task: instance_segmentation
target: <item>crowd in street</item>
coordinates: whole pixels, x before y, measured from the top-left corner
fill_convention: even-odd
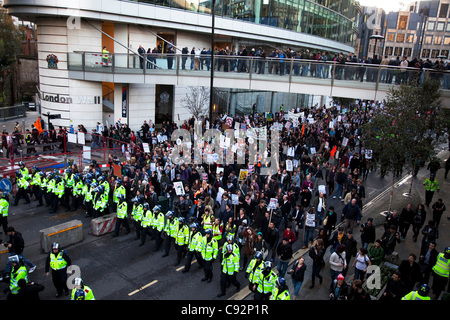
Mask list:
[[[99,143],[126,144],[125,153],[110,154],[108,171],[102,170],[95,161],[85,171],[74,164],[61,173],[57,170],[45,172],[37,167],[27,168],[26,163],[19,163],[20,168],[16,173],[17,192],[13,204],[17,206],[22,198],[29,204],[29,193],[38,201],[38,206],[47,206],[50,213],[82,210],[87,217],[97,218],[111,213],[118,215],[113,237],[134,232],[137,243],[142,246],[152,243],[155,252],[162,251],[162,259],[175,250],[174,265],[184,265],[183,272],[188,273],[194,258],[205,273],[202,281],[209,283],[213,280],[212,264],[219,264],[221,271],[219,296],[223,296],[231,283],[239,290],[242,286],[236,275],[243,271],[248,281],[248,287],[256,300],[271,299],[291,299],[288,288],[291,282],[297,299],[305,278],[305,272],[311,272],[312,282],[309,289],[327,279],[331,299],[371,299],[362,285],[367,276],[367,268],[371,265],[380,265],[407,236],[411,225],[414,242],[421,238],[421,251],[400,265],[391,292],[387,290],[386,299],[399,300],[420,285],[418,292],[429,291],[429,281],[435,295],[445,290],[450,252],[439,253],[432,250],[438,238],[439,220],[446,208],[441,198],[436,201],[431,193],[425,206],[398,208],[386,217],[385,233],[376,236],[372,218],[364,216],[363,205],[366,198],[364,185],[370,173],[377,170],[373,160],[377,155],[360,144],[361,126],[382,108],[382,104],[369,101],[360,101],[347,106],[300,108],[287,111],[280,107],[280,112],[231,117],[220,115],[212,123],[202,118],[202,131],[211,128],[220,129],[239,128],[245,132],[253,128],[264,128],[268,142],[272,131],[279,130],[280,138],[278,172],[267,176],[259,174],[266,165],[263,154],[253,163],[218,165],[214,162],[198,164],[174,164],[171,157],[176,143],[170,138],[173,131],[181,128],[192,132],[191,149],[195,148],[193,130],[196,120],[192,118],[179,125],[166,121],[159,130],[151,121],[145,121],[137,132],[118,122],[106,128],[98,123]],[[303,255],[289,268],[295,242],[308,251],[312,263],[308,266]],[[438,191],[434,173],[430,181],[424,181],[430,192]],[[326,264],[324,257],[329,249],[329,277],[321,274]],[[353,237],[354,231],[361,231],[361,245]],[[245,139],[244,151],[248,161],[249,139]],[[434,218],[425,218],[431,204]],[[435,268],[440,259],[447,259],[445,264]],[[119,160],[127,153],[127,161]],[[148,144],[149,151],[144,151],[144,144]],[[353,284],[344,290],[349,280]],[[435,275],[443,270],[444,275]]]

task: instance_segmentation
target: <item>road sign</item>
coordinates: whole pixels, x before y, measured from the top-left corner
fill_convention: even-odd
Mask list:
[[[5,178],[0,181],[0,189],[4,190],[3,191],[8,193],[12,191],[12,184],[9,179],[8,179]]]

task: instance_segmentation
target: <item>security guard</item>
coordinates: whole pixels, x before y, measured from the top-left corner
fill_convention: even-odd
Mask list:
[[[38,167],[37,166],[33,166],[32,171],[32,177],[30,183],[30,185],[32,189],[32,191],[35,196],[36,200],[38,200],[39,204],[38,203],[37,207],[43,206],[42,194],[40,186],[41,186],[42,180],[44,173],[40,171]]]
[[[49,276],[49,270],[52,269],[52,280],[55,287],[57,291],[56,297],[60,297],[64,292],[67,296],[69,292],[67,285],[67,278],[68,268],[71,264],[71,260],[66,251],[61,249],[59,243],[56,242],[52,244],[51,251],[47,257],[45,265],[45,271],[47,276]]]
[[[203,266],[204,272],[204,278],[201,279],[201,281],[207,281],[209,284],[212,280],[213,276],[212,265],[217,257],[218,253],[218,245],[217,241],[213,236],[212,229],[205,230],[205,235],[201,244],[201,250],[202,258],[204,262]]]
[[[195,255],[198,265],[199,263],[199,268],[203,268],[203,262],[200,251],[201,251],[201,242],[203,237],[199,231],[199,224],[195,222],[189,226],[190,230],[189,229],[188,243],[187,247],[188,253],[187,251],[185,266],[182,273],[187,273],[190,269],[192,260]]]
[[[0,205],[0,224],[2,225],[4,233],[6,234],[8,225],[9,204],[9,197],[8,193],[1,192]]]
[[[234,248],[232,244],[226,244],[226,251],[223,255],[222,262],[222,269],[220,281],[221,292],[216,296],[219,297],[225,295],[226,291],[227,283],[232,283],[236,287],[236,291],[240,291],[240,284],[238,280],[237,282],[236,276],[239,271],[240,263],[240,257],[239,253],[234,253]]]
[[[166,213],[166,217],[163,231],[164,239],[164,253],[161,257],[165,257],[169,255],[170,248],[173,240],[174,238],[176,228],[178,224],[178,218],[175,218],[175,216],[174,212],[170,210]]]
[[[254,257],[250,262],[247,267],[246,271],[246,275],[249,279],[249,283],[248,287],[250,291],[254,292],[255,287],[256,289],[257,278],[258,280],[260,274],[264,268],[263,254],[261,251],[257,251]]]
[[[209,205],[205,207],[205,211],[202,217],[202,221],[203,229],[204,233],[207,230],[212,228],[212,225],[214,221],[214,217],[212,214],[212,209]]]
[[[121,194],[125,196],[126,199],[126,190],[124,186],[122,185],[122,181],[121,179],[117,179],[116,181],[114,190],[113,195],[113,206],[112,210],[115,211],[118,203],[118,195]]]
[[[73,282],[74,286],[71,293],[71,300],[95,300],[92,289],[86,285],[84,283],[83,279],[79,277],[78,277],[73,280]]]
[[[127,203],[124,196],[120,194],[119,198],[119,202],[117,207],[116,216],[115,231],[114,229],[113,237],[118,237],[121,225],[123,225],[124,226],[126,230],[126,234],[130,233],[130,227],[128,221],[128,210]],[[101,187],[100,185],[99,188]]]
[[[155,245],[154,252],[158,251],[161,246],[163,242],[162,234],[164,226],[165,216],[161,210],[161,206],[157,205],[154,210],[155,217],[154,224],[154,231]]]
[[[419,290],[410,292],[401,299],[402,300],[431,300],[429,296],[428,297],[429,292],[429,288],[427,284],[422,284],[419,289]]]
[[[218,217],[214,219],[214,222],[211,228],[213,232],[213,236],[218,242],[219,243],[221,241],[222,237],[223,230],[223,226],[220,219]]]
[[[12,270],[10,276],[9,288],[9,292],[7,298],[9,300],[13,300],[19,292],[20,287],[18,283],[20,279],[24,279],[28,284],[28,273],[26,268],[23,263],[23,262],[18,255],[14,255],[7,258],[12,267]]]
[[[255,300],[269,300],[270,296],[274,290],[276,286],[277,275],[275,273],[272,269],[272,261],[264,261],[264,269],[260,272],[253,290],[255,293]]]
[[[27,178],[25,178],[25,177],[21,171],[16,171],[15,176],[16,174],[16,181],[18,188],[18,190],[15,199],[14,206],[17,206],[19,201],[22,197],[25,199],[25,204],[29,204],[30,200],[28,194],[29,183]]]
[[[133,204],[131,212],[131,216],[133,223],[136,235],[134,239],[135,240],[136,240],[140,239],[141,235],[141,222],[143,215],[143,206],[140,202],[140,198],[137,196],[132,199]],[[120,193],[112,196],[114,197],[112,198],[117,197],[117,201],[119,196],[124,196],[124,194]],[[116,210],[117,208],[117,203],[116,205]],[[113,200],[113,202],[116,201],[116,200]]]
[[[289,290],[286,284],[286,279],[279,277],[276,282],[276,287],[271,296],[270,295],[270,300],[290,300],[290,297]]]
[[[175,246],[177,254],[177,258],[176,262],[174,266],[178,266],[181,262],[182,256],[186,254],[187,247],[189,236],[189,229],[185,222],[185,218],[184,217],[180,217],[179,219],[178,217],[178,225],[176,228],[174,236],[175,242]]]
[[[426,179],[423,184],[425,187],[425,202],[426,206],[429,206],[432,201],[433,196],[435,191],[439,192],[440,188],[439,186],[439,182],[437,180],[434,176],[430,176],[432,177]]]
[[[82,203],[83,201],[83,190],[84,186],[83,182],[79,173],[76,173],[73,178],[74,179],[74,183],[72,189],[72,199],[71,210],[72,212],[77,210]]]
[[[433,281],[432,288],[434,294],[439,297],[440,293],[444,290],[449,280],[450,266],[450,246],[446,247],[443,253],[439,253],[435,264],[432,268]],[[448,289],[450,291],[450,283]]]
[[[150,211],[149,205],[146,201],[143,205],[143,210],[141,222],[141,227],[140,238],[141,240],[139,246],[143,246],[145,243],[147,235],[150,233],[150,227],[152,223],[153,217],[153,213],[151,209]]]

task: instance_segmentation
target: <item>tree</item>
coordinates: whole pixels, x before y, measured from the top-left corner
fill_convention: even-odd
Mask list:
[[[431,138],[430,129],[445,127],[442,123],[445,119],[442,115],[441,102],[441,92],[439,88],[439,82],[428,78],[421,86],[403,84],[399,87],[391,88],[388,93],[385,105],[379,113],[372,118],[370,122],[364,125],[362,139],[365,148],[373,150],[374,160],[380,166],[381,176],[392,172],[392,180],[389,207],[389,212],[391,209],[395,175],[399,176],[404,168],[417,172],[418,167],[423,165],[425,161],[436,155],[435,146],[438,140]],[[413,180],[412,177],[409,194],[411,192]]]
[[[10,65],[15,61],[16,57],[21,51],[21,46],[20,42],[21,38],[21,34],[18,28],[14,24],[12,18],[7,14],[6,10],[0,9],[0,66],[6,66]]]
[[[201,86],[197,87],[189,86],[185,97],[181,101],[182,105],[197,119],[198,119],[202,116],[208,115],[209,109],[209,103],[210,91],[208,87]]]

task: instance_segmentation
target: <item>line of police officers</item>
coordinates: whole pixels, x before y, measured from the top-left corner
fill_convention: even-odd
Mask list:
[[[162,246],[164,250],[162,257],[167,257],[173,244],[176,251],[176,266],[180,265],[182,258],[186,257],[183,273],[189,272],[194,257],[204,272],[204,276],[201,281],[211,282],[213,277],[213,264],[218,257],[221,265],[220,293],[218,297],[225,295],[226,289],[232,283],[239,292],[241,285],[236,278],[240,265],[240,250],[235,241],[235,232],[228,232],[226,240],[219,256],[219,243],[222,237],[221,225],[217,222],[212,213],[212,208],[207,208],[201,222],[191,218],[187,222],[184,217],[177,217],[174,211],[170,210],[164,214],[158,204],[153,209],[138,196],[131,199],[132,207],[128,209],[127,192],[120,179],[116,179],[112,193],[111,210],[116,213],[116,221],[113,236],[118,237],[122,226],[128,234],[131,230],[128,220],[130,215],[136,233],[135,240],[140,240],[139,246],[144,245],[148,236],[155,241],[154,252],[158,251]],[[26,203],[30,203],[28,193],[33,193],[41,206],[44,200],[51,213],[57,213],[60,204],[67,211],[74,211],[81,207],[85,208],[86,216],[95,218],[109,213],[110,204],[109,197],[111,187],[99,168],[92,170],[83,176],[79,173],[73,173],[71,169],[67,169],[61,174],[57,169],[46,173],[34,166],[30,173],[22,161],[16,174],[16,181],[18,189],[14,204],[17,205],[21,197],[25,198]],[[250,280],[249,289],[255,293],[255,299],[290,299],[285,278],[278,278],[272,269],[272,261],[263,261],[261,252],[257,252],[254,259],[250,262],[245,274]]]

